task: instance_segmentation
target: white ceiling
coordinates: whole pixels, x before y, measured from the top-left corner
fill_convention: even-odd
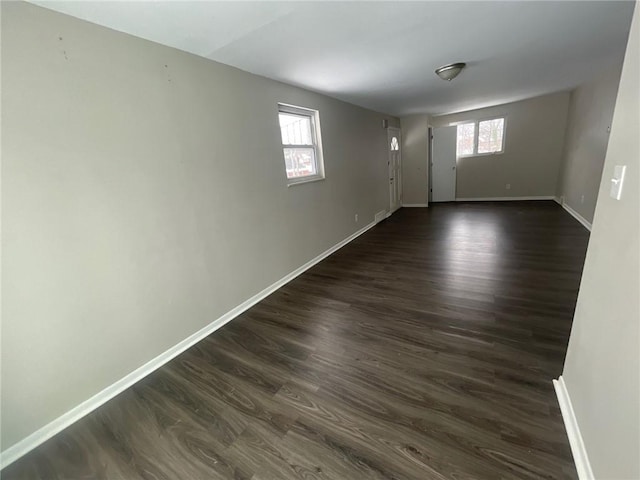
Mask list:
[[[36,4],[127,33],[189,52],[257,74],[303,87],[379,111],[397,115],[420,113],[441,114],[493,105],[572,88],[594,77],[599,70],[620,62],[624,53],[634,2],[599,1],[467,2],[453,1],[393,2],[259,2],[160,1],[132,2],[94,1],[51,1],[35,0]],[[435,76],[434,71],[441,64],[464,61],[469,66],[450,84]]]

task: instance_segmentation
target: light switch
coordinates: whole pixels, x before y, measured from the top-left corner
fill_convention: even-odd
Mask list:
[[[618,165],[614,167],[614,172],[613,177],[611,180],[611,187],[610,196],[616,200],[620,200],[622,192],[623,183],[625,174],[626,166]]]

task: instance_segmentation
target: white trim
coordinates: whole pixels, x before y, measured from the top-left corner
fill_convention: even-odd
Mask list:
[[[376,223],[372,222],[298,268],[226,313],[214,321],[117,381],[12,446],[0,453],[0,470],[4,468],[72,424],[99,407],[117,395],[171,360],[175,357],[229,322],[301,274],[373,227]]]
[[[325,180],[325,176],[314,175],[310,175],[308,176],[303,177],[299,177],[294,181],[290,181],[287,183],[287,187],[291,187],[308,183],[323,181]]]
[[[402,170],[402,135],[401,128],[397,127],[387,127],[387,134],[388,164],[388,176],[390,181],[389,196],[389,205],[390,215],[402,206],[403,189]],[[394,210],[393,207],[391,181],[391,171],[392,167],[391,160],[391,156],[393,152],[398,152],[398,174],[394,179],[395,185],[397,185],[399,197],[398,205]],[[390,150],[390,141],[394,136],[397,138],[399,147],[398,150]]]
[[[311,148],[314,152],[314,161],[316,168],[315,174],[302,177],[288,178],[285,170],[285,177],[287,177],[288,186],[290,186],[322,180],[325,178],[325,174],[319,111],[313,109],[282,103],[278,103],[278,114],[283,113],[309,118],[311,131],[312,144],[308,145],[304,145],[282,144],[282,149],[291,148]]]
[[[466,198],[456,198],[455,201],[516,201],[539,200],[555,200],[555,196],[524,196],[522,197],[488,197]]]
[[[564,208],[564,209],[583,225],[587,230],[591,232],[592,228],[592,224],[589,222],[577,212],[572,208],[567,205],[564,200],[564,196],[559,197],[554,197],[554,201]]]
[[[374,219],[374,223],[376,223],[376,224],[382,221],[388,217],[387,212],[386,210],[382,210],[375,214]]]
[[[561,204],[564,209],[570,214],[579,222],[589,231],[591,232],[592,226],[593,225],[589,222],[577,212],[572,208],[571,208],[566,202]]]
[[[384,218],[388,218],[402,208],[403,207],[399,207],[394,210],[389,211]]]
[[[449,126],[458,126],[468,124],[474,124],[474,153],[462,155],[457,155],[457,159],[501,154],[505,153],[507,116],[505,113],[504,115],[479,118],[472,120],[450,123]],[[479,135],[479,123],[501,119],[503,120],[502,137],[501,149],[499,151],[479,153],[478,151]]]
[[[588,457],[575,414],[567,388],[562,376],[557,379],[552,381],[555,389],[562,416],[569,441],[579,480],[593,480],[595,479]]]
[[[428,204],[424,203],[422,204],[402,204],[402,207],[412,207],[410,208],[417,207],[428,207]]]
[[[455,158],[459,159],[468,159],[478,157],[482,157],[496,155],[500,155],[504,154],[504,150],[500,150],[502,151],[486,152],[482,153],[466,154],[460,155]]]

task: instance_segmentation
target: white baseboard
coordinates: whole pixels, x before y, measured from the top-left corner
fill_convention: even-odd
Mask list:
[[[226,313],[209,324],[119,380],[104,389],[17,443],[0,453],[0,470],[4,468],[41,444],[102,405],[123,391],[168,362],[172,359],[229,322],[301,274],[373,227],[377,222],[372,222],[287,275]]]
[[[583,225],[587,230],[591,232],[592,226],[593,225],[589,222],[577,212],[572,208],[565,203],[567,202],[562,202],[561,205],[564,209]]]
[[[428,207],[428,204],[424,203],[425,204],[402,204],[402,207],[417,208],[424,207]]]
[[[468,198],[456,198],[456,201],[517,201],[540,200],[555,200],[555,196],[524,196],[522,197],[490,197]]]
[[[400,206],[396,208],[396,209],[388,211],[386,214],[385,218],[388,218],[397,211],[401,208]]]
[[[580,480],[593,480],[595,479],[588,457],[587,453],[572,405],[571,400],[562,376],[557,379],[552,381],[555,389],[571,449],[578,475]]]
[[[389,216],[388,215],[386,210],[382,210],[375,214],[374,219],[374,223],[378,223],[387,218]]]

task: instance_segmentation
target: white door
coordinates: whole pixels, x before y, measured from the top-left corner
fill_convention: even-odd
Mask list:
[[[400,131],[399,129],[390,127],[387,131],[388,137],[389,161],[388,160],[389,170],[390,206],[389,212],[392,213],[401,207],[402,191],[401,164],[401,142]]]
[[[450,127],[439,127],[433,129],[432,151],[433,153],[431,173],[432,171],[432,202],[447,202],[455,200],[456,175],[456,156],[457,126]]]

